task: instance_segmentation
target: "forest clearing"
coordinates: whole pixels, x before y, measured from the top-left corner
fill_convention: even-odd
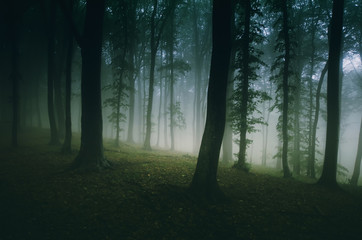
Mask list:
[[[281,171],[254,165],[249,173],[221,164],[218,173],[218,182],[226,197],[222,202],[211,202],[196,198],[187,192],[196,165],[196,157],[186,154],[160,150],[146,151],[139,147],[122,143],[119,148],[112,147],[113,141],[105,140],[105,156],[113,164],[111,169],[98,172],[81,172],[68,169],[76,154],[64,155],[59,152],[60,146],[48,146],[46,131],[37,130],[35,135],[27,135],[19,148],[9,148],[2,144],[0,155],[0,190],[1,239],[358,239],[362,233],[362,191],[361,187],[347,190],[333,190],[314,184],[314,180],[302,179],[283,179]],[[73,147],[77,148],[78,140]]]

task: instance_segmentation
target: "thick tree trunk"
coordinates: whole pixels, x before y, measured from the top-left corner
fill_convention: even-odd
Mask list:
[[[357,151],[357,153],[354,168],[353,174],[351,180],[351,184],[355,186],[357,186],[359,177],[360,176],[360,172],[362,156],[362,120],[361,118],[361,123],[360,127],[358,144]]]
[[[105,0],[87,0],[84,28],[84,33],[83,40],[81,45],[82,63],[81,92],[82,101],[81,132],[81,144],[79,153],[74,162],[74,166],[92,170],[98,170],[109,166],[109,162],[104,158],[103,147],[102,128],[103,130],[102,121],[101,86],[101,80],[100,76],[101,70],[102,29],[105,7]]]
[[[333,5],[331,25],[331,31],[329,47],[327,88],[327,126],[326,143],[324,163],[322,174],[318,182],[320,184],[332,187],[337,187],[337,183],[336,179],[339,138],[340,114],[340,85],[340,66],[341,56],[342,34],[343,20],[344,0],[334,0]]]
[[[231,47],[231,0],[224,1],[220,0],[213,0],[213,43],[211,65],[209,83],[208,94],[207,115],[205,129],[202,139],[196,169],[189,189],[194,193],[210,198],[217,198],[221,192],[216,179],[219,156],[225,124],[226,102],[226,92],[228,76]]]
[[[282,127],[282,136],[283,140],[282,153],[282,161],[283,173],[285,178],[291,177],[291,175],[288,164],[288,112],[289,90],[288,82],[289,72],[290,50],[289,30],[288,21],[288,11],[287,0],[283,0],[283,34],[285,46],[285,52],[283,72],[283,99],[282,120],[283,118]]]

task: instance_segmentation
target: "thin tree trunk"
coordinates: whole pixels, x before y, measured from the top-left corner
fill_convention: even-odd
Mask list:
[[[71,75],[72,71],[73,49],[73,37],[71,34],[69,37],[69,41],[67,54],[66,65],[66,81],[65,92],[66,96],[65,101],[65,137],[62,149],[63,154],[64,153],[71,153],[72,128],[71,127],[71,79],[72,81]]]
[[[153,102],[154,82],[154,78],[155,64],[157,49],[156,42],[155,29],[156,25],[155,24],[155,20],[157,9],[157,0],[154,1],[153,9],[150,26],[151,30],[150,43],[151,52],[150,57],[151,57],[150,70],[149,83],[148,102],[147,106],[146,123],[146,134],[144,144],[144,148],[147,150],[151,150],[151,135],[152,125],[151,118]]]
[[[300,104],[301,98],[300,100],[301,84],[302,71],[300,70],[296,80],[296,84],[294,94],[295,98],[294,107],[294,130],[293,128],[294,133],[294,137],[293,162],[293,173],[296,175],[300,175],[300,123]]]
[[[250,31],[251,4],[250,0],[246,0],[244,3],[245,14],[244,19],[244,27],[243,40],[242,38],[243,44],[243,52],[242,73],[243,71],[242,80],[241,106],[240,119],[240,129],[239,148],[238,161],[235,167],[246,170],[246,156],[247,140],[246,136],[248,127],[247,118],[248,113],[249,91],[249,59]]]
[[[164,94],[162,93],[164,92],[163,87],[163,82],[162,77],[163,79],[162,72],[161,70],[160,77],[160,99],[159,103],[158,116],[157,121],[158,119],[158,123],[157,128],[158,126],[157,135],[157,141],[156,145],[159,146],[160,140],[161,123],[162,113],[162,99]],[[162,54],[161,55],[162,57]]]
[[[235,44],[235,6],[236,2],[232,0],[232,12],[231,29],[232,47],[230,57],[228,80],[226,100],[226,118],[224,134],[223,139],[222,150],[222,154],[223,152],[222,158],[224,162],[232,162],[233,158],[233,135],[230,116],[231,110],[231,98],[234,91],[234,74],[235,68],[234,66],[235,62],[236,50],[234,46]]]
[[[171,37],[170,48],[170,96],[170,126],[171,146],[171,150],[175,150],[175,139],[174,135],[175,121],[174,116],[175,112],[174,107],[175,106],[174,101],[174,68],[173,64],[174,60],[174,39],[173,41],[174,35],[174,22],[173,18],[169,21],[171,21],[171,34],[170,39]]]
[[[315,157],[316,139],[316,135],[319,117],[320,105],[320,97],[321,89],[325,75],[328,69],[328,63],[327,61],[322,71],[318,84],[316,92],[316,102],[314,118],[312,129],[311,144],[310,157],[308,161],[308,166],[311,178],[315,178]]]
[[[48,34],[48,87],[47,91],[48,97],[47,95],[48,105],[48,113],[50,128],[50,140],[49,144],[56,145],[60,144],[59,139],[58,130],[56,125],[54,109],[54,76],[55,72],[54,51],[55,47],[54,45],[55,17],[55,1],[50,1],[50,6]]]
[[[265,166],[266,166],[267,158],[268,138],[269,132],[269,125],[270,113],[271,101],[269,98],[268,102],[267,115],[265,120],[266,124],[267,125],[263,125],[263,140],[262,159],[262,165]],[[270,81],[269,97],[272,93],[272,86]],[[265,116],[265,100],[263,103],[263,116]],[[265,86],[265,82],[264,80],[264,84]]]

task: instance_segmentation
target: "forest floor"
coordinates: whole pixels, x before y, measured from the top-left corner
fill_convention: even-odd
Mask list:
[[[218,183],[228,199],[220,203],[212,203],[191,197],[186,188],[191,181],[197,158],[188,154],[163,151],[143,151],[140,147],[124,144],[117,148],[113,147],[110,141],[105,142],[105,155],[113,164],[113,168],[99,172],[83,173],[67,170],[76,154],[66,155],[60,154],[60,146],[47,146],[48,134],[23,135],[20,147],[15,149],[2,142],[0,146],[0,239],[157,239],[319,239],[362,239],[362,188],[337,190],[327,189],[307,181],[291,179],[283,179],[280,172],[270,169],[253,166],[251,172],[246,173],[221,165],[218,172]]]

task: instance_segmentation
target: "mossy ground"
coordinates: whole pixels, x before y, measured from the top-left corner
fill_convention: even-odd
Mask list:
[[[76,155],[76,151],[70,155],[60,155],[60,146],[47,146],[48,134],[23,135],[19,148],[6,147],[5,141],[1,143],[0,158],[0,239],[362,239],[362,199],[358,189],[349,189],[349,192],[324,188],[317,185],[294,179],[282,179],[280,171],[254,166],[248,174],[220,163],[218,174],[218,183],[228,199],[221,203],[209,203],[189,195],[186,189],[191,180],[196,164],[196,158],[187,154],[162,151],[144,151],[141,147],[123,144],[118,148],[112,147],[112,141],[105,141],[105,155],[113,164],[113,168],[99,172],[79,172],[68,169]],[[76,140],[74,148],[79,146]]]

